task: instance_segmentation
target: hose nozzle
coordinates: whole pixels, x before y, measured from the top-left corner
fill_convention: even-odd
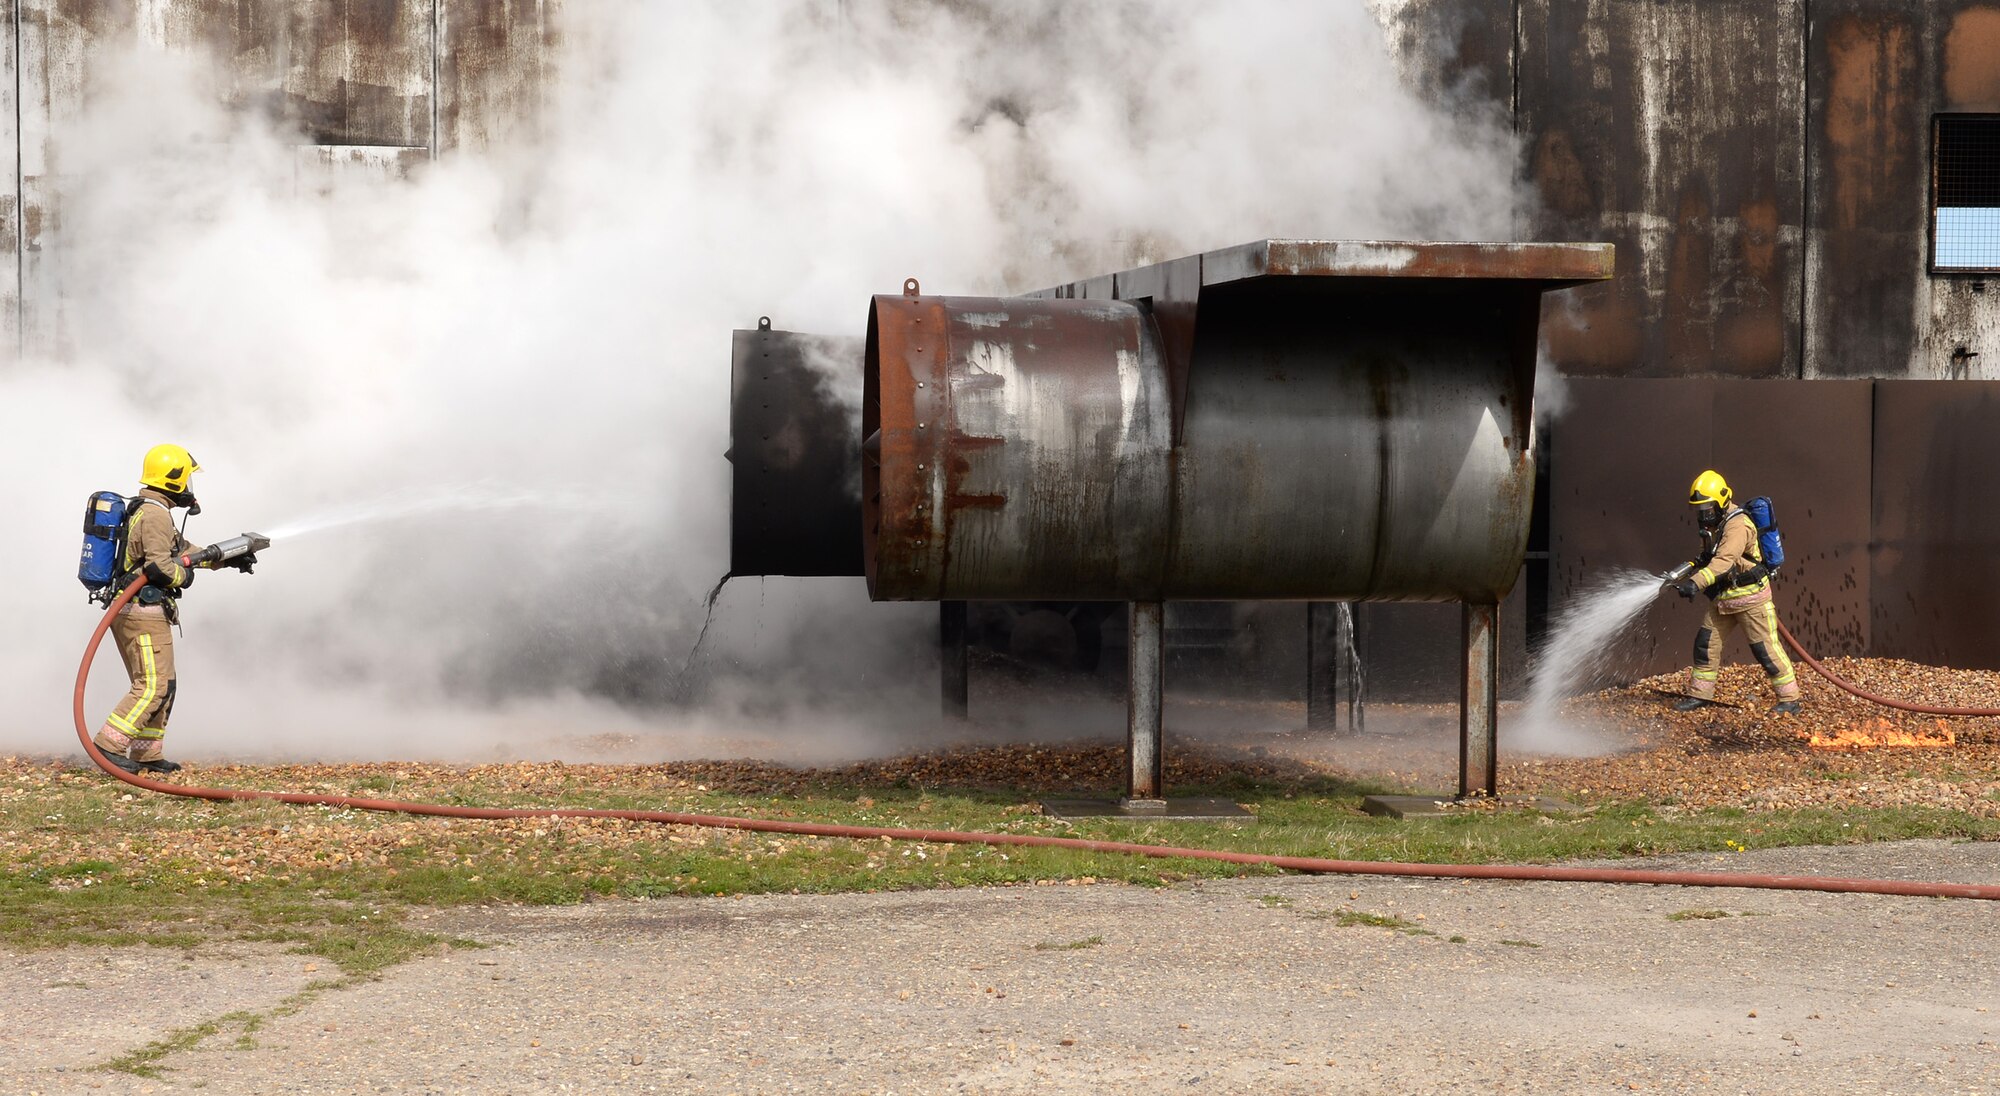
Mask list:
[[[246,533],[204,547],[183,557],[183,566],[194,566],[219,563],[257,552],[270,547],[270,538],[258,533]]]
[[[1694,587],[1693,578],[1697,571],[1697,564],[1688,561],[1667,574],[1662,578],[1661,593],[1671,589],[1687,598],[1692,599]]]

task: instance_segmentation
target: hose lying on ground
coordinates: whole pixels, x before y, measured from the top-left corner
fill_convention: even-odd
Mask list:
[[[2000,716],[2000,708],[1976,708],[1935,706],[1889,698],[1863,689],[1834,674],[1804,648],[1783,622],[1779,621],[1779,630],[1784,639],[1808,666],[1839,689],[1866,701],[1913,713],[1963,717]]]
[[[1159,858],[1208,860],[1251,866],[1266,866],[1308,873],[1726,887],[2000,900],[2000,886],[1827,877],[1507,865],[1439,864],[1334,860],[1031,835],[839,825],[659,811],[573,808],[486,808],[371,799],[335,795],[215,788],[174,784],[127,773],[109,763],[93,741],[85,715],[85,687],[93,659],[114,617],[146,583],[143,577],[134,580],[111,602],[91,636],[79,668],[74,695],[75,730],[86,753],[107,775],[147,791],[208,800],[263,800],[374,811],[470,819],[603,818],[808,836],[905,840],[936,843],[1048,847]]]

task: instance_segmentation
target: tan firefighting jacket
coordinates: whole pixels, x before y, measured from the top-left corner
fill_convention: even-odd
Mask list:
[[[163,595],[174,597],[192,581],[192,570],[181,564],[179,557],[190,550],[190,545],[180,534],[174,523],[171,504],[166,495],[152,488],[145,488],[134,500],[127,518],[125,553],[121,565],[121,585],[128,582],[148,563],[157,563],[170,578],[171,584],[159,594],[141,593],[140,602],[157,604]]]
[[[1769,574],[1761,568],[1761,553],[1755,521],[1743,510],[1733,510],[1724,520],[1713,555],[1693,576],[1697,586],[1704,590],[1720,586],[1715,599],[1718,611],[1728,614],[1739,613],[1771,600]]]

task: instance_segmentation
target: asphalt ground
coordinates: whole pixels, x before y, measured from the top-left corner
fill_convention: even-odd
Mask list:
[[[2000,979],[1993,974],[2000,905],[1982,902],[1696,888],[1274,876],[1147,887],[1075,885],[838,895],[605,901],[579,906],[432,911],[416,927],[488,944],[407,962],[374,981],[322,993],[287,1015],[271,1011],[325,972],[275,946],[229,943],[195,950],[79,949],[4,955],[0,1002],[12,1030],[0,1055],[0,1092],[380,1093],[1491,1092],[1985,1093],[2000,1090]],[[2000,843],[1915,842],[1663,857],[1620,864],[2000,883]],[[233,1012],[262,1016],[254,1033],[214,1037],[161,1059],[156,1079],[93,1069],[122,1052]]]

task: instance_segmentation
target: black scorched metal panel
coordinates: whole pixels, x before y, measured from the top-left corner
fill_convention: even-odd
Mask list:
[[[862,576],[859,406],[863,349],[861,339],[774,331],[764,319],[758,329],[733,332],[731,435],[732,484],[731,575]]]
[[[1876,550],[1872,573],[1874,654],[1934,664],[1987,669],[2000,668],[2000,536],[2000,505],[1996,505],[1995,469],[2000,469],[2000,382],[1886,381],[1876,383],[1874,461]]]

